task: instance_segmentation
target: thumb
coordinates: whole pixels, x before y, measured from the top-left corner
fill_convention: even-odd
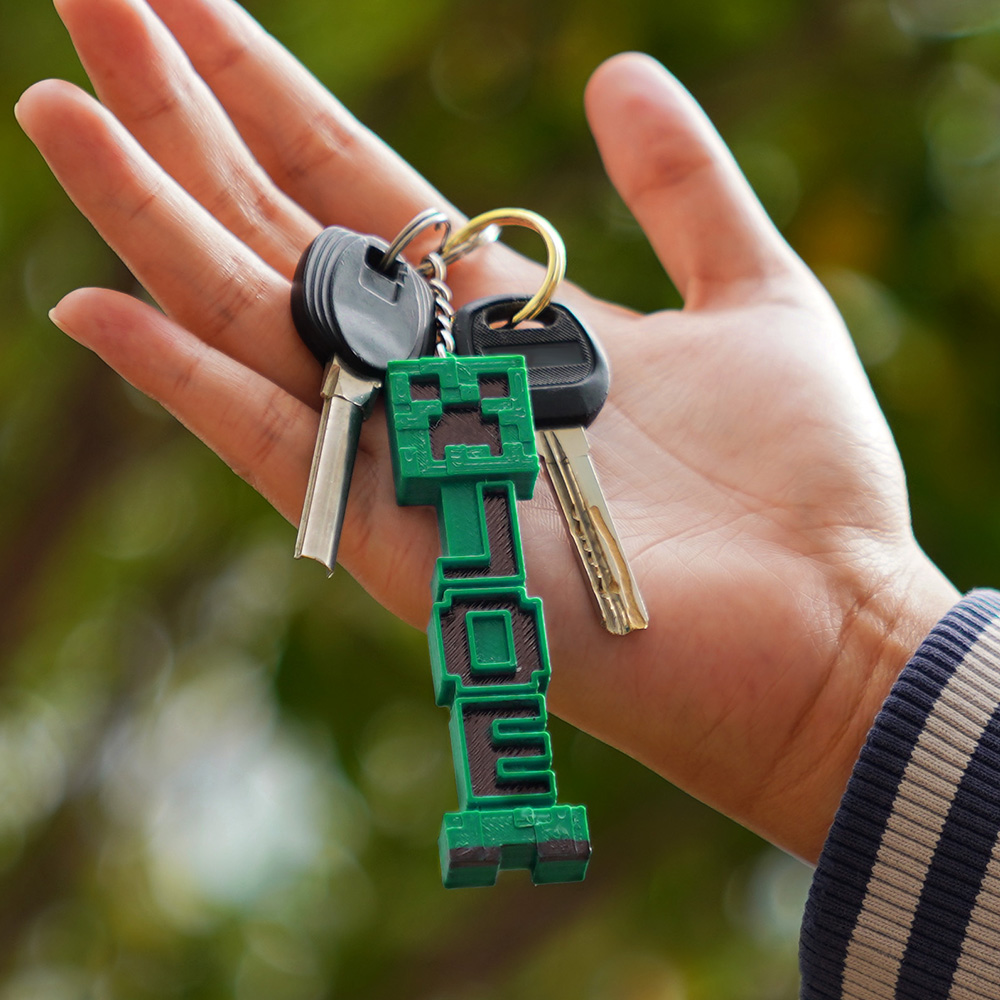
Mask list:
[[[626,52],[607,61],[594,72],[584,96],[588,118],[608,175],[648,237],[663,266],[691,309],[746,292],[744,282],[764,279],[802,266],[770,221],[725,144],[699,105],[681,84],[650,56]]]

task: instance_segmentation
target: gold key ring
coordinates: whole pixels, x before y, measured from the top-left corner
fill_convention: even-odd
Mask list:
[[[565,246],[556,229],[542,216],[529,210],[516,208],[503,208],[484,213],[473,218],[447,238],[439,251],[446,259],[491,226],[516,225],[534,230],[543,238],[547,253],[547,270],[541,287],[511,319],[511,326],[533,318],[542,312],[551,302],[557,287],[565,275],[566,263]]]

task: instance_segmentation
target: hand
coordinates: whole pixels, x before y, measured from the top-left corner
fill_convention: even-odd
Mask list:
[[[714,130],[690,96],[654,60],[632,53],[600,66],[588,87],[585,106],[609,176],[639,221],[685,301],[685,309],[640,316],[569,287],[560,294],[601,335],[615,373],[611,398],[591,430],[594,458],[652,617],[648,631],[621,639],[603,633],[546,484],[521,511],[530,591],[544,598],[554,673],[549,702],[554,710],[790,851],[815,859],[867,729],[907,656],[958,596],[912,539],[903,474],[894,445],[842,322],[821,287],[774,230]],[[78,289],[55,306],[53,322],[170,410],[292,521],[298,520],[317,424],[319,367],[297,338],[289,314],[289,281],[301,252],[323,225],[337,224],[390,237],[418,210],[435,205],[462,219],[424,180],[350,116],[294,59],[229,0],[56,0],[103,106],[66,82],[42,81],[23,95],[16,114],[63,186],[165,311],[107,290]],[[428,581],[439,544],[432,512],[395,506],[384,424],[378,414],[365,426],[340,549],[341,561],[381,603],[420,627],[428,619]],[[458,300],[537,287],[538,267],[500,246],[455,264],[450,276]]]

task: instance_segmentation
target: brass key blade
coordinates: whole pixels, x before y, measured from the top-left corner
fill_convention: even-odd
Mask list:
[[[330,576],[334,572],[342,525],[362,423],[370,409],[382,382],[353,375],[334,358],[326,367],[321,392],[323,400],[320,423],[303,510],[296,541],[295,556],[314,559],[326,566]]]
[[[584,427],[540,428],[536,433],[538,450],[545,464],[597,602],[606,630],[621,636],[648,627],[648,613],[624,553],[589,455],[589,444]]]

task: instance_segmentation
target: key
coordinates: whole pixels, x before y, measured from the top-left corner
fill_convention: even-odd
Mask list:
[[[434,339],[434,296],[428,284],[412,266],[399,257],[382,271],[387,244],[376,237],[364,236],[340,227],[330,227],[321,232],[300,259],[292,287],[292,313],[297,332],[324,367],[320,425],[294,555],[318,560],[333,574],[362,422],[370,414],[390,361],[422,357],[432,350]]]
[[[469,355],[523,354],[527,366],[538,450],[543,459],[581,563],[596,600],[605,629],[619,636],[648,627],[648,613],[625,555],[592,462],[585,428],[594,420],[607,398],[610,382],[609,365],[596,339],[565,306],[552,303],[534,320],[512,327],[508,322],[526,300],[499,295],[468,304],[455,315],[454,331],[457,353]]]

